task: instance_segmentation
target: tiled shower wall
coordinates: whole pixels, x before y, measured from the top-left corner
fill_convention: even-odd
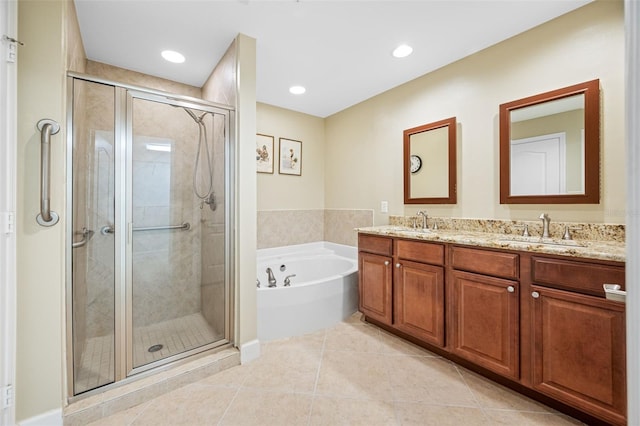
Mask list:
[[[360,227],[373,226],[373,210],[366,210],[346,209],[342,210],[332,209],[317,209],[313,210],[292,210],[258,211],[257,218],[257,245],[258,249],[307,243],[321,241],[325,241],[352,246],[357,246],[357,234],[354,228]]]

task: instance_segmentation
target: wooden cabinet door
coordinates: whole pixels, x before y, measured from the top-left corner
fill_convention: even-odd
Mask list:
[[[518,283],[514,281],[452,270],[452,298],[451,351],[455,354],[489,370],[514,379],[519,379],[519,310]]]
[[[406,333],[416,337],[428,343],[444,347],[444,280],[442,267],[407,261],[402,261],[396,264],[394,280],[394,327]]]
[[[625,304],[596,297],[581,295],[539,286],[532,286],[532,294],[527,296],[531,302],[533,327],[533,385],[535,389],[613,424],[625,424],[626,408],[625,351]]]
[[[392,325],[392,261],[391,257],[377,255],[364,252],[359,252],[359,309],[366,316],[389,325]]]

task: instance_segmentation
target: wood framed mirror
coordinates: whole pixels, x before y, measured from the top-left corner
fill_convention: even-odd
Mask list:
[[[404,204],[453,204],[457,202],[456,140],[456,117],[446,119],[405,130],[403,142],[404,178]]]
[[[600,106],[599,79],[586,82],[514,101],[500,105],[500,204],[598,204],[600,193]]]

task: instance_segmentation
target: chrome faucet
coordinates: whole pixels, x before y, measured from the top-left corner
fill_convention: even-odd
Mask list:
[[[546,213],[542,213],[539,217],[543,222],[543,227],[542,238],[548,238],[550,237],[549,232],[550,217]]]
[[[428,229],[427,219],[428,217],[427,212],[421,210],[417,212],[418,217],[420,215],[424,216],[423,217],[423,220],[422,229]]]
[[[276,279],[271,268],[269,266],[266,270],[266,272],[268,276],[268,286],[269,288],[276,287]]]
[[[286,277],[285,276],[284,282],[284,286],[290,286],[291,282],[290,283],[290,278],[295,277],[296,277],[296,274],[293,274]]]

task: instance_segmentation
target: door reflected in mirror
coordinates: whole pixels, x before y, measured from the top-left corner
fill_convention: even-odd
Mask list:
[[[456,204],[456,124],[455,117],[447,119],[410,129],[404,130],[404,186],[405,204]]]
[[[593,80],[585,83],[500,105],[500,129],[501,203],[597,203],[599,199],[599,80]]]
[[[522,108],[512,111],[510,128],[511,158],[511,195],[535,195],[584,194],[584,93],[570,97]]]

